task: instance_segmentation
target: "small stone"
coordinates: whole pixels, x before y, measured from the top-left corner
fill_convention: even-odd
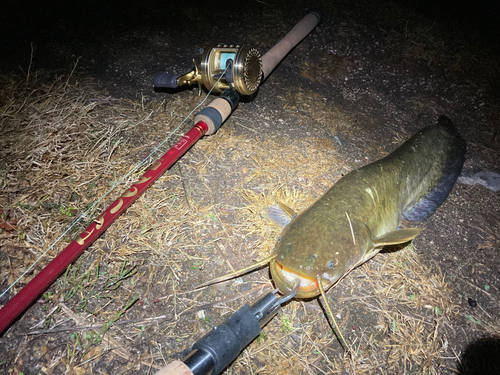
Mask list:
[[[468,298],[468,302],[471,307],[475,308],[477,305],[477,301],[469,297]]]

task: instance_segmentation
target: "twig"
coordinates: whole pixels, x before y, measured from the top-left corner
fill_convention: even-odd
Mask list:
[[[30,44],[31,46],[30,61],[27,72],[26,77],[26,84],[30,83],[29,82],[30,72],[32,64],[34,53],[34,48],[33,43]]]
[[[45,322],[59,307],[60,306],[55,306],[41,321],[31,328],[32,329],[34,329],[40,326],[45,323]]]
[[[459,278],[469,284],[473,287],[480,291],[484,293],[489,297],[492,298],[491,294],[479,287],[467,280],[460,277],[460,276],[456,276]]]
[[[63,327],[45,330],[30,331],[25,334],[30,335],[47,334],[59,332],[69,331],[73,331],[86,330],[100,328],[109,323],[99,323],[85,326]],[[172,319],[172,315],[164,315],[155,317],[138,320],[133,320],[117,322],[114,322],[113,325],[124,325],[141,326],[145,324],[155,323],[160,320],[168,319]]]

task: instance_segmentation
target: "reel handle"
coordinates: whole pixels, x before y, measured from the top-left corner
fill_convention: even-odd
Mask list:
[[[277,44],[262,57],[262,68],[263,74],[262,81],[264,81],[280,62],[290,51],[293,48],[313,30],[317,26],[321,19],[320,13],[315,12],[311,12],[295,25],[291,31]]]
[[[170,73],[158,73],[154,78],[154,87],[161,88],[170,88],[174,89],[178,87],[177,81],[180,76],[181,75]]]

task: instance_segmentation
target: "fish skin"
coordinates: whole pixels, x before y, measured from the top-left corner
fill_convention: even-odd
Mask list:
[[[271,274],[276,285],[283,293],[289,293],[293,285],[293,278],[298,277],[304,283],[295,298],[312,298],[319,294],[318,288],[311,284],[311,280],[319,279],[326,291],[353,268],[371,258],[385,245],[409,242],[421,229],[408,229],[398,230],[401,220],[420,221],[430,217],[446,199],[460,174],[465,158],[466,145],[449,118],[441,116],[437,124],[422,129],[389,155],[363,167],[352,171],[343,177],[312,205],[293,219],[285,228],[276,246],[276,257],[270,263]]]

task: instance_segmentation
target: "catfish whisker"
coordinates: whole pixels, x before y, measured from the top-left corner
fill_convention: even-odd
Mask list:
[[[347,352],[353,354],[353,352],[351,348],[343,336],[339,327],[338,326],[334,316],[327,300],[323,286],[319,277],[318,275],[317,280],[318,286],[321,294],[326,305],[329,313],[331,317],[337,331],[338,335],[338,337],[342,340],[341,344],[343,344],[345,350],[347,347]]]
[[[254,270],[264,265],[269,263],[270,261],[276,257],[276,254],[264,259],[250,266],[236,271],[214,279],[201,284],[195,288],[195,290],[217,283],[225,281],[235,277],[240,276],[246,273]]]

